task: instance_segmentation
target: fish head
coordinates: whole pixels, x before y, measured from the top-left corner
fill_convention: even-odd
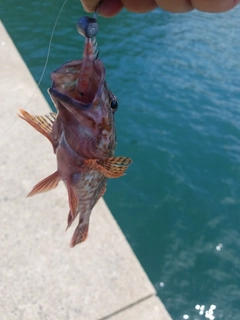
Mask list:
[[[85,44],[83,59],[68,62],[52,73],[51,77],[53,82],[49,92],[58,112],[56,123],[54,127],[55,135],[59,137],[63,130],[69,143],[74,150],[79,149],[79,143],[88,143],[91,145],[95,144],[96,152],[102,151],[104,154],[111,154],[111,150],[115,149],[115,137],[114,114],[117,109],[118,103],[116,98],[108,88],[105,79],[105,69],[102,61],[98,58],[94,52],[94,48],[92,40],[88,38]],[[78,146],[73,145],[75,140]]]

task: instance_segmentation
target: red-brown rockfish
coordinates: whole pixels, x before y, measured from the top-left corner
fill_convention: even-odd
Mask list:
[[[114,114],[117,108],[117,99],[108,88],[105,79],[105,69],[102,61],[98,59],[95,52],[94,41],[86,37],[84,50],[83,59],[68,62],[52,73],[51,77],[53,82],[49,92],[58,114],[52,112],[46,115],[40,116],[32,115],[20,108],[20,117],[26,121],[50,141],[57,158],[57,171],[52,174],[37,184],[28,195],[29,196],[54,189],[62,179],[67,188],[70,211],[68,216],[67,229],[79,213],[79,221],[72,238],[70,245],[72,247],[86,239],[91,211],[98,200],[105,192],[107,178],[116,178],[123,175],[131,162],[131,159],[124,157],[114,157],[114,151],[116,143],[114,120]]]

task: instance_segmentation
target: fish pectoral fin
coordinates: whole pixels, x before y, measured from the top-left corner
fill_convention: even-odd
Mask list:
[[[61,179],[59,176],[58,171],[56,171],[56,172],[47,177],[34,186],[32,190],[27,196],[28,197],[30,197],[36,194],[49,191],[57,187],[58,184]]]
[[[108,178],[117,178],[123,175],[125,175],[124,174],[128,167],[132,162],[133,161],[129,158],[125,157],[118,156],[120,157],[107,158],[98,160],[99,159],[89,159],[85,161],[86,166],[90,168],[98,171]]]
[[[70,211],[72,218],[72,222],[76,216],[77,209],[79,202],[78,197],[76,193],[71,186],[69,181],[67,181],[68,200],[69,202]]]
[[[17,114],[18,116],[27,122],[34,128],[39,132],[42,134],[53,144],[52,131],[52,126],[56,118],[56,114],[52,112],[48,114],[40,116],[32,115],[30,114],[26,111],[20,108],[19,107],[20,114]]]

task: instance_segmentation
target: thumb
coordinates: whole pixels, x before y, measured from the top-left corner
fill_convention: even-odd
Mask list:
[[[100,5],[98,13],[102,16],[107,17],[111,17],[117,15],[121,10],[123,6],[122,1],[120,0],[101,0],[103,1],[95,0],[80,0],[82,4],[85,11],[88,12],[94,12],[96,9],[98,5]]]

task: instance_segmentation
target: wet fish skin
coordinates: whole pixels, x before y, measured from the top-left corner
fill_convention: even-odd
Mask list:
[[[114,157],[114,150],[116,146],[116,140],[114,119],[117,103],[116,97],[109,90],[105,81],[105,69],[101,60],[96,59],[94,43],[91,39],[86,39],[84,50],[83,59],[68,62],[51,74],[53,83],[49,92],[58,114],[52,113],[42,116],[35,116],[20,108],[19,116],[47,138],[52,144],[57,160],[57,171],[38,183],[27,196],[30,196],[56,188],[59,182],[63,181],[67,189],[70,210],[67,221],[67,229],[79,214],[79,221],[72,238],[70,245],[72,247],[86,239],[88,233],[90,214],[95,204],[105,192],[107,178],[116,178],[123,175],[132,161],[125,157]]]

